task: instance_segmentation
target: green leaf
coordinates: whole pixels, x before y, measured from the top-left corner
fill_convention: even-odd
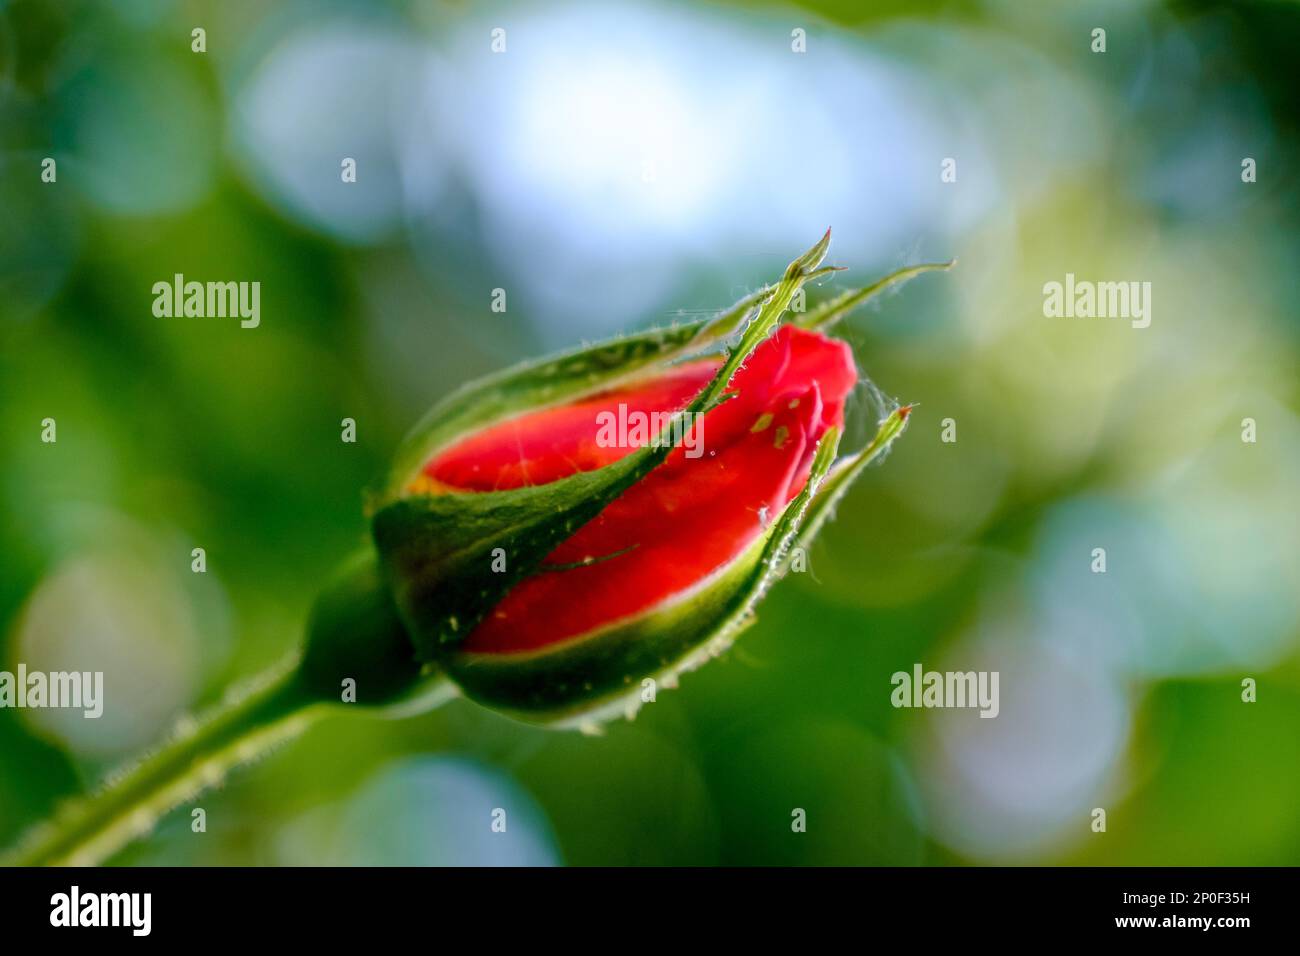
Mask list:
[[[399,498],[380,508],[372,519],[372,530],[389,585],[421,661],[441,660],[472,631],[480,620],[517,582],[534,571],[545,556],[665,459],[672,449],[670,424],[657,440],[606,467],[543,485],[495,492],[424,495]],[[683,412],[687,416],[705,412],[720,402],[734,372],[776,325],[797,290],[815,275],[829,245],[829,230],[816,245],[790,264],[781,280],[762,299],[757,312],[712,381]],[[512,405],[522,392],[536,396],[543,387],[539,377],[526,376],[510,385]],[[701,332],[723,336],[741,320],[720,318],[705,324]],[[460,420],[459,428],[477,415],[470,409],[449,412]],[[505,572],[494,571],[494,558],[505,556]],[[586,371],[566,378],[568,382],[589,377]],[[655,349],[659,358],[670,345]],[[434,422],[432,431],[444,428]]]

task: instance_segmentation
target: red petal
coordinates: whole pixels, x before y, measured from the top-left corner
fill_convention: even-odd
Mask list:
[[[675,411],[685,407],[716,373],[718,363],[709,359],[677,367],[651,381],[595,395],[576,403],[529,413],[492,426],[465,439],[436,457],[424,468],[424,473],[442,485],[460,490],[491,491],[545,483],[607,465],[630,453],[636,446],[601,447],[597,443],[597,413],[624,404],[630,412]]]

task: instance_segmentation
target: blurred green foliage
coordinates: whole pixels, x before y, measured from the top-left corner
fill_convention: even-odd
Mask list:
[[[750,240],[713,223],[670,258],[628,205],[626,232],[546,207],[512,221],[515,177],[542,176],[545,153],[487,153],[459,169],[446,157],[504,116],[511,95],[458,85],[482,64],[490,25],[511,24],[513,50],[528,50],[527,26],[570,14],[576,51],[614,42],[568,5],[140,2],[0,2],[0,663],[104,659],[110,699],[138,701],[135,716],[86,729],[0,709],[0,844],[232,683],[291,652],[318,584],[367,534],[361,496],[420,412],[461,382],[547,347],[724,305],[769,278],[829,220],[842,243],[891,226],[845,210],[854,196],[888,197],[911,226],[861,247],[849,281],[862,283],[907,259],[959,256],[954,274],[924,277],[848,325],[862,367],[884,391],[920,405],[886,463],[866,474],[812,554],[812,570],[777,587],[735,650],[599,739],[513,725],[464,702],[405,722],[334,718],[202,799],[210,830],[197,836],[183,811],[116,859],[123,863],[935,864],[1002,861],[1101,864],[1295,864],[1300,861],[1300,738],[1297,324],[1297,89],[1287,55],[1300,31],[1294,4],[862,4],[637,6],[643,25],[709,30],[787,52],[792,24],[810,31],[809,63],[829,44],[846,63],[903,72],[900,118],[846,114],[802,117],[761,136],[789,137],[828,193],[770,213],[788,234]],[[445,128],[397,121],[398,154],[359,141],[361,200],[339,192],[336,141],[421,94],[411,85],[369,88],[356,110],[312,90],[428,51],[426,82],[462,107]],[[1004,712],[996,721],[891,708],[889,676],[918,662],[967,670],[980,661],[1003,673]],[[1067,273],[1155,283],[1153,327],[1043,319],[1040,286]],[[261,281],[263,324],[154,318],[150,287],[174,276]],[[376,53],[330,46],[301,83],[259,87],[267,64],[295,63],[281,44],[333,20],[389,37]],[[962,139],[963,211],[950,212],[933,152],[911,153],[910,114]],[[507,844],[479,843],[470,833],[501,805],[519,809]],[[598,206],[621,208],[599,162],[572,186]],[[692,62],[738,69],[741,52],[688,49]],[[726,87],[716,70],[682,81],[693,96]],[[759,149],[721,180],[766,174]],[[1089,29],[1110,26],[1106,58],[1088,52]],[[861,131],[844,157],[822,131]],[[1107,577],[1089,574],[1089,553],[1109,547]],[[489,311],[489,289],[507,285],[508,312]],[[1244,155],[1258,156],[1259,182],[1239,181]],[[189,574],[193,547],[206,549],[208,574]],[[1107,833],[1090,832],[1091,808],[1107,808]],[[1239,440],[1245,416],[1258,419],[1258,444]],[[43,157],[58,159],[58,183],[40,181]],[[1258,681],[1258,703],[1240,702],[1243,677]],[[867,392],[855,410],[860,434],[871,424]],[[208,53],[191,53],[191,28],[202,24]],[[345,416],[358,422],[356,444],[338,440]],[[44,418],[57,419],[57,444],[39,441]],[[611,248],[646,266],[618,273]],[[247,132],[288,128],[274,147]],[[738,218],[769,195],[735,199]],[[806,810],[808,832],[791,832],[794,809]],[[568,253],[591,242],[592,265]],[[950,416],[959,440],[939,438]]]

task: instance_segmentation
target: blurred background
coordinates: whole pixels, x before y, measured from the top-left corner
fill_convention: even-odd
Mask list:
[[[885,394],[920,405],[886,463],[860,481],[810,555],[812,568],[776,589],[736,649],[601,738],[540,731],[461,703],[404,722],[334,717],[202,799],[209,831],[195,835],[183,810],[114,862],[218,864],[947,864],[951,863],[1300,864],[1300,580],[1297,268],[1300,5],[1289,3],[742,3],[8,1],[0,15],[0,668],[104,670],[108,706],[98,722],[57,711],[0,709],[0,846],[243,678],[290,652],[321,578],[366,536],[360,496],[421,412],[463,381],[541,352],[720,308],[769,280],[832,224],[831,261],[851,269],[810,292],[810,302],[912,262],[959,257],[955,271],[923,277],[846,324],[862,369]],[[892,709],[890,674],[925,668],[1001,672],[1001,715]],[[155,318],[151,287],[179,272],[192,279],[261,281],[261,321]],[[1152,323],[1043,317],[1043,284],[1078,278],[1152,282]],[[511,807],[508,834],[489,832],[492,807]],[[356,444],[339,441],[343,417],[357,420]],[[1107,809],[1107,833],[1091,832],[1092,808]],[[1258,681],[1258,702],[1241,702],[1242,679]],[[40,441],[44,418],[57,420],[57,444]],[[194,547],[206,549],[207,573],[190,572]],[[791,833],[792,809],[807,811],[807,833]],[[57,182],[41,182],[43,158],[56,159]],[[356,160],[357,182],[341,182],[342,159]],[[1091,572],[1096,547],[1107,549],[1107,573]]]

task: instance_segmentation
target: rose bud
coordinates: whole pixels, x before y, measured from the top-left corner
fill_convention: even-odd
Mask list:
[[[847,344],[788,326],[760,345],[728,387],[735,398],[709,411],[694,427],[703,440],[699,458],[683,446],[550,552],[536,570],[513,586],[442,660],[451,675],[470,696],[500,708],[547,717],[564,716],[573,708],[586,717],[589,703],[613,695],[621,706],[630,685],[638,701],[642,677],[659,674],[671,681],[679,669],[699,659],[695,653],[747,604],[784,511],[808,484],[818,442],[843,423],[844,402],[858,378]],[[643,416],[681,411],[718,371],[721,361],[702,360],[566,405],[522,415],[464,439],[430,459],[413,485],[440,494],[490,492],[545,484],[612,464],[634,449],[597,441],[601,413]]]
[[[583,725],[636,709],[646,677],[667,684],[730,644],[801,531],[806,544],[838,494],[902,429],[907,409],[888,415],[874,441],[858,455],[835,461],[846,401],[859,376],[848,346],[819,332],[879,289],[928,267],[905,270],[777,328],[778,321],[801,284],[830,270],[819,268],[830,233],[772,285],[710,321],[640,335],[530,364],[465,387],[434,409],[403,448],[389,481],[372,500],[372,526],[380,567],[362,563],[356,577],[339,584],[343,598],[319,604],[302,670],[335,688],[337,675],[360,668],[355,647],[360,634],[375,634],[372,701],[386,703],[449,681],[471,698],[514,717],[556,725]],[[744,326],[738,342],[720,356],[706,353]],[[379,579],[392,596],[372,594]]]

